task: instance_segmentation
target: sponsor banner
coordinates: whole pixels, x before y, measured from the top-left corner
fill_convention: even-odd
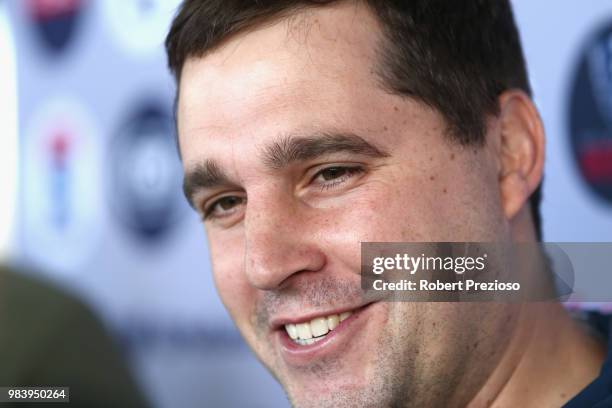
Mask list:
[[[22,195],[21,205],[23,224],[23,243],[26,256],[43,266],[59,272],[74,270],[85,263],[93,250],[99,237],[101,202],[100,146],[96,128],[81,104],[65,98],[55,98],[46,103],[33,117],[23,139],[22,160]]]
[[[83,14],[83,10],[88,0],[26,0],[24,3],[27,13],[38,36],[45,48],[52,54],[58,54],[65,50],[75,36]]]
[[[581,54],[571,88],[571,96],[568,116],[572,150],[576,164],[583,181],[596,196],[612,205],[612,20],[602,28],[586,43]]]
[[[135,105],[134,111],[125,118],[110,145],[107,168],[110,173],[108,180],[110,189],[108,195],[111,207],[119,222],[123,226],[134,236],[143,241],[151,242],[167,235],[186,213],[186,206],[182,191],[182,170],[177,151],[170,109],[152,100]]]

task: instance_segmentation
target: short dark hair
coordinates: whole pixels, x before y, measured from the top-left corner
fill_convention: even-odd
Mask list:
[[[378,51],[380,56],[377,72],[382,84],[389,92],[413,98],[439,111],[446,120],[449,137],[463,145],[482,145],[485,139],[487,115],[499,115],[498,96],[507,89],[519,89],[532,96],[520,40],[509,0],[352,0],[364,3],[379,20],[385,37]],[[202,56],[235,34],[264,23],[276,20],[308,7],[319,7],[345,0],[183,0],[172,24],[165,42],[169,67],[178,84],[186,58]],[[541,240],[541,221],[539,209],[541,198],[541,186],[530,196],[530,206],[537,237]]]

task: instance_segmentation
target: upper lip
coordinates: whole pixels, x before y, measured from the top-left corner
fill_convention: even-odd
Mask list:
[[[273,330],[277,330],[282,328],[288,324],[296,324],[309,322],[314,319],[318,317],[324,317],[336,314],[340,314],[346,312],[352,312],[367,305],[367,304],[350,307],[342,307],[325,311],[315,311],[297,316],[293,316],[289,317],[281,316],[270,319],[270,325]]]

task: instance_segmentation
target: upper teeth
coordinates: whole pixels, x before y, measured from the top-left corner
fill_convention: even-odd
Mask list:
[[[285,328],[289,337],[300,344],[312,344],[316,341],[320,340],[330,331],[335,329],[339,323],[349,317],[353,312],[345,312],[340,314],[336,314],[324,317],[317,317],[308,322],[296,324],[286,324]]]

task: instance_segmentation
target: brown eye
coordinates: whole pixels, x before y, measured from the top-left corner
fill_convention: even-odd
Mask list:
[[[345,167],[331,167],[321,171],[320,174],[323,179],[323,180],[328,181],[336,179],[345,175],[348,173],[349,169]]]
[[[220,218],[232,214],[237,207],[245,203],[246,199],[244,197],[236,196],[226,196],[219,199],[214,202],[205,210],[204,214],[204,218]]]
[[[230,197],[225,197],[221,199],[217,202],[217,204],[221,209],[226,211],[241,203],[242,199],[239,197],[232,196]]]
[[[339,187],[347,183],[355,177],[364,172],[363,166],[332,166],[319,170],[312,180],[313,184],[324,190],[326,190]]]

